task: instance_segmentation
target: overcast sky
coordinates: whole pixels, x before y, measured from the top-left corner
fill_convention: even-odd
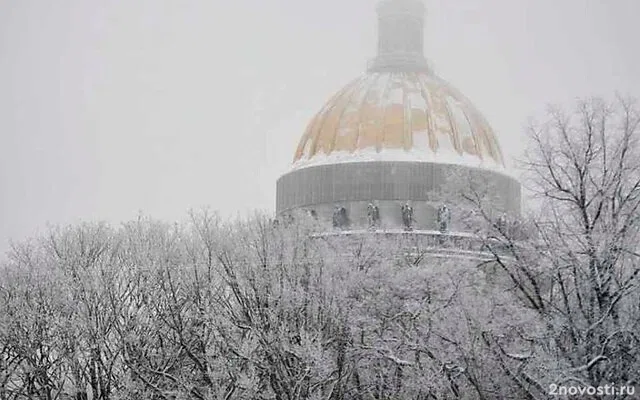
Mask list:
[[[85,220],[104,220],[115,223],[135,217],[140,212],[171,221],[183,218],[189,208],[208,206],[229,217],[256,209],[274,210],[276,178],[289,168],[297,142],[310,118],[334,92],[364,72],[366,61],[376,54],[375,0],[135,0],[0,0],[0,250],[6,249],[9,238],[19,240],[43,230],[47,224],[70,223]],[[466,94],[493,125],[508,156],[518,154],[527,117],[540,114],[548,103],[569,104],[577,97],[600,95],[611,97],[616,92],[640,96],[640,0],[427,0],[425,51],[436,73]]]

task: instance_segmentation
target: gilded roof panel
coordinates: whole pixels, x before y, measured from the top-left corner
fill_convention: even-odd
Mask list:
[[[311,121],[296,150],[294,162],[308,161],[317,156],[335,153],[347,154],[365,150],[382,152],[386,149],[403,149],[407,151],[431,152],[436,157],[445,152],[462,156],[472,156],[481,159],[492,159],[496,164],[504,166],[504,161],[497,138],[489,125],[481,114],[466,97],[446,82],[431,73],[401,72],[374,72],[366,75],[348,85],[334,96]]]

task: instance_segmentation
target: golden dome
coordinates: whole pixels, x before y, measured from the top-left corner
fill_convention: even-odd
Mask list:
[[[419,71],[371,71],[367,74],[349,84],[330,99],[310,123],[297,148],[294,160],[294,167],[308,165],[322,160],[332,162],[357,161],[364,153],[376,159],[384,159],[386,154],[396,159],[442,162],[467,165],[504,167],[504,160],[497,138],[485,119],[469,100],[453,87],[427,70]]]
[[[422,0],[381,0],[378,6],[378,55],[370,64],[366,75],[352,82],[334,96],[311,121],[297,148],[294,159],[294,168],[324,163],[363,161],[428,161],[504,170],[504,161],[498,141],[490,126],[469,100],[453,87],[432,73],[423,54],[424,6]]]

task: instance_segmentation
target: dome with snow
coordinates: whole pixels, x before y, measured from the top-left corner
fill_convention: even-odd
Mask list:
[[[294,168],[327,163],[372,160],[427,161],[460,164],[477,167],[504,168],[504,160],[497,138],[487,121],[468,99],[452,86],[426,69],[414,72],[398,71],[372,71],[348,85],[331,98],[309,124],[298,146],[294,160]]]
[[[378,6],[378,51],[364,75],[350,83],[332,97],[309,123],[295,151],[292,169],[280,177],[277,182],[276,211],[279,216],[288,216],[297,211],[303,211],[334,226],[338,232],[407,232],[433,240],[440,246],[442,235],[455,238],[456,246],[468,246],[469,231],[463,220],[461,209],[465,207],[461,198],[443,198],[443,193],[448,192],[452,177],[465,177],[485,190],[488,204],[496,215],[520,215],[521,186],[507,171],[499,142],[488,122],[471,102],[451,85],[434,74],[423,55],[424,5],[421,0],[382,0]]]

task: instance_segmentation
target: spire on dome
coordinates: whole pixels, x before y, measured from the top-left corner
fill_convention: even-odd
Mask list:
[[[391,72],[395,71],[410,72],[424,72],[429,71],[423,50],[423,41],[425,6],[421,0],[382,0],[377,7],[378,19],[378,53],[376,58],[370,63],[369,72]]]

